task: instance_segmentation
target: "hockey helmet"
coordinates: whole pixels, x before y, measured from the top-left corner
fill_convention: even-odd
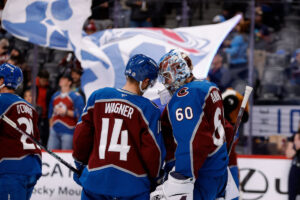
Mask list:
[[[181,52],[177,50],[173,49],[162,57],[159,62],[159,75],[163,84],[164,84],[166,88],[172,90],[170,91],[174,91],[184,84],[187,78],[190,77],[193,68],[191,60],[184,52]]]
[[[151,79],[150,80],[150,86],[153,86],[158,76],[158,66],[156,62],[152,59],[142,54],[136,54],[130,58],[127,64],[125,71],[125,75],[134,79],[138,82],[141,82],[147,78]]]
[[[4,86],[15,89],[22,83],[23,79],[23,75],[22,70],[18,67],[11,64],[5,63],[1,65],[0,66],[0,77],[3,78],[4,78]]]

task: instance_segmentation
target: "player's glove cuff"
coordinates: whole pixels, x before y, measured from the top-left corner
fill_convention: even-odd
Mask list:
[[[85,167],[85,165],[82,165],[84,164],[78,161],[74,160],[75,165],[79,172],[79,174],[75,173],[73,173],[73,179],[77,184],[81,185],[80,179],[79,181],[82,172]]]

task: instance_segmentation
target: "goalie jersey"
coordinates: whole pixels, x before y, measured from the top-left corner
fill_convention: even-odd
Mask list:
[[[227,169],[228,159],[226,147],[224,127],[224,117],[222,99],[219,90],[214,84],[205,80],[201,81],[195,80],[178,89],[174,94],[172,98],[166,107],[162,115],[162,130],[167,150],[166,160],[167,162],[166,168],[170,170],[175,164],[175,171],[187,177],[215,177],[224,175]]]
[[[4,121],[2,118],[5,115],[15,123],[18,128],[27,133],[33,136],[36,140],[40,140],[39,131],[37,125],[38,115],[34,108],[27,102],[25,100],[14,94],[6,93],[2,93],[0,96],[0,126],[1,130],[0,135],[0,174],[3,173],[7,174],[9,173],[25,175],[41,175],[41,151],[39,147],[30,141],[27,137],[23,135]]]
[[[146,192],[150,192],[150,179],[157,179],[164,157],[165,151],[160,130],[160,110],[149,100],[145,98],[121,89],[108,88],[104,88],[94,92],[90,97],[78,123],[75,129],[73,141],[73,155],[74,159],[86,165],[80,178],[80,182],[84,189],[96,194],[119,197],[134,196]]]

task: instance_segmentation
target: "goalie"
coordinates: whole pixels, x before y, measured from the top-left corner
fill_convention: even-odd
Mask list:
[[[205,80],[199,80],[195,79],[192,73],[193,66],[191,60],[185,53],[176,50],[172,50],[161,58],[159,66],[159,74],[165,86],[173,95],[170,101],[167,105],[162,115],[162,130],[165,143],[167,150],[165,170],[168,171],[172,170],[168,176],[168,180],[158,187],[151,195],[151,199],[181,199],[214,200],[218,198],[225,198],[225,190],[227,186],[228,179],[233,182],[231,175],[227,169],[228,159],[225,136],[225,122],[223,110],[223,104],[220,92],[216,85]],[[235,185],[234,192],[229,192],[226,195],[228,200],[236,197],[237,189]],[[231,193],[232,197],[227,195]]]

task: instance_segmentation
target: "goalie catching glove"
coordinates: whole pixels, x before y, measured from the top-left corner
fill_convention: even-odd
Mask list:
[[[187,178],[182,175],[178,173],[173,171],[168,176],[168,180],[163,183],[163,184],[158,186],[155,191],[150,194],[150,200],[179,200],[183,199],[188,200],[193,200],[194,180],[193,178]]]

